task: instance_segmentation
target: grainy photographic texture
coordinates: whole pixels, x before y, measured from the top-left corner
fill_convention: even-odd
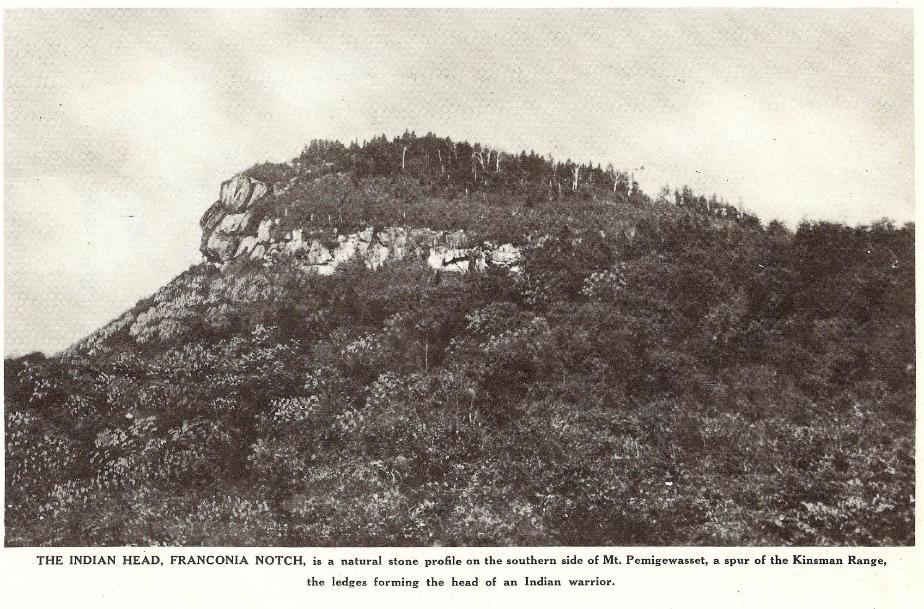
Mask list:
[[[5,543],[10,546],[189,545],[193,546],[666,545],[913,545],[915,405],[912,38],[910,10],[697,10],[572,11],[12,11],[5,14]]]

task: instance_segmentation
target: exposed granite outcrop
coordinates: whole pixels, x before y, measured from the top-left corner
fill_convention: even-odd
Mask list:
[[[261,182],[245,176],[239,175],[222,183],[219,198],[202,216],[200,223],[203,232],[200,250],[207,259],[214,262],[225,261],[232,257],[237,248],[240,237],[249,228],[252,207],[268,192],[266,185]]]
[[[493,265],[515,268],[521,256],[520,248],[512,244],[497,245],[486,242],[473,247],[466,247],[465,231],[437,231],[426,228],[391,226],[379,229],[368,227],[361,231],[336,235],[336,243],[326,245],[320,234],[307,232],[311,228],[300,228],[289,231],[281,238],[274,238],[280,218],[254,218],[253,208],[268,191],[267,185],[254,179],[239,175],[221,184],[219,199],[205,213],[200,222],[203,232],[200,249],[207,260],[221,265],[241,256],[271,264],[283,258],[294,257],[304,269],[324,275],[332,274],[338,266],[357,258],[370,268],[377,268],[389,260],[399,260],[411,256],[424,260],[434,270],[461,272],[484,269]]]

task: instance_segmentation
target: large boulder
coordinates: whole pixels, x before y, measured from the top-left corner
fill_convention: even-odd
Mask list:
[[[220,200],[225,208],[231,211],[240,211],[248,209],[262,197],[266,194],[268,190],[266,185],[259,181],[242,175],[239,175],[221,184],[219,201]]]

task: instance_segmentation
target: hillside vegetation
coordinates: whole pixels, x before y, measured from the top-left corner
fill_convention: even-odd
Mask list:
[[[342,265],[329,277],[307,272],[295,261],[236,258],[223,265],[197,264],[90,337],[52,358],[37,354],[5,361],[6,541],[8,545],[779,545],[897,545],[914,543],[914,225],[803,223],[794,232],[686,188],[650,197],[625,172],[410,134],[355,145],[315,141],[290,163],[257,165],[243,173],[270,186],[253,210],[257,218],[274,218],[280,235],[300,228],[330,238],[367,227],[400,226],[464,231],[468,242],[509,242],[524,248],[518,266],[465,273],[436,272],[415,257],[388,261],[375,271],[358,262]]]

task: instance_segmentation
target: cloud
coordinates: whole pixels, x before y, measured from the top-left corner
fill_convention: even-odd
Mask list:
[[[634,169],[644,189],[654,194],[663,183],[716,193],[768,219],[828,218],[857,224],[886,215],[903,222],[913,217],[912,19],[910,11],[651,10],[555,11],[53,11],[13,11],[6,14],[5,124],[6,352],[61,349],[154,290],[197,258],[199,214],[214,200],[220,181],[258,161],[290,159],[310,138],[360,139],[412,130],[483,142],[512,151],[526,150]]]

